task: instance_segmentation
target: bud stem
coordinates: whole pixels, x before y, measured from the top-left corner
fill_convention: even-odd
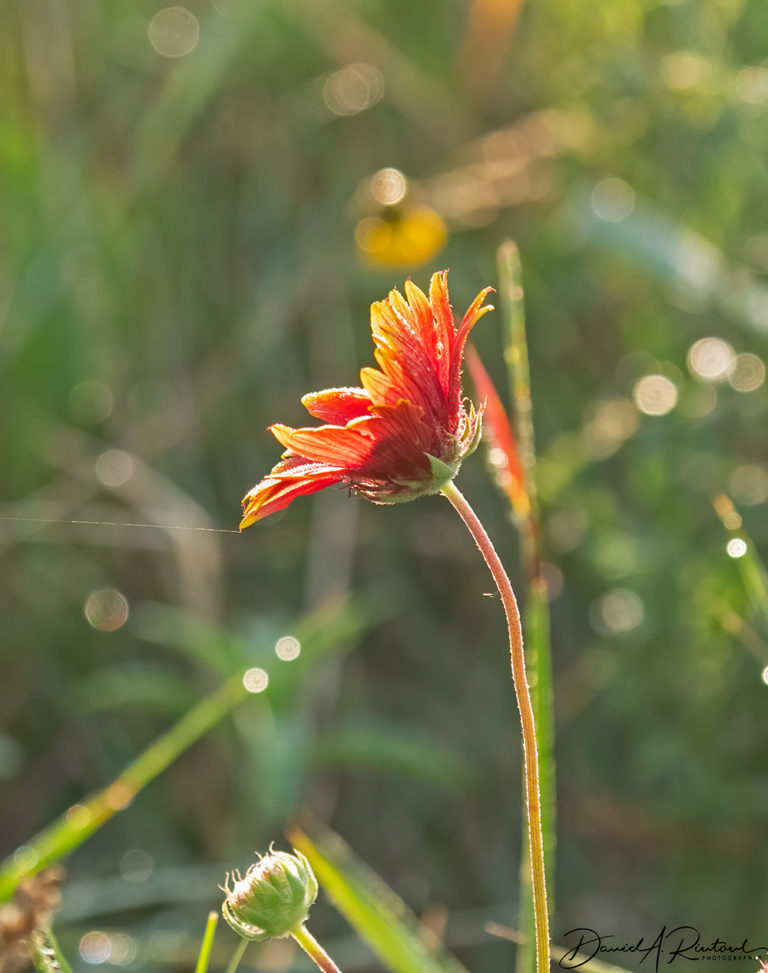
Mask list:
[[[234,951],[227,968],[226,973],[235,973],[250,942],[248,939],[241,939]]]
[[[314,962],[318,968],[326,973],[342,973],[339,968],[302,923],[293,928],[290,932],[290,934]]]
[[[536,935],[537,973],[550,973],[550,956],[540,792],[537,742],[533,709],[527,680],[520,613],[511,583],[487,533],[467,501],[451,481],[442,490],[468,528],[492,575],[501,597],[507,620],[509,633],[512,677],[521,720],[523,744],[526,793]]]

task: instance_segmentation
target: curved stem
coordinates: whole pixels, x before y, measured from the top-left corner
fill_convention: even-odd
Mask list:
[[[442,490],[466,525],[485,560],[496,584],[505,610],[509,632],[512,677],[521,720],[523,744],[527,810],[536,934],[537,973],[550,973],[550,955],[543,840],[542,833],[538,756],[533,708],[526,675],[521,619],[515,595],[505,570],[484,528],[467,501],[451,481]]]
[[[244,954],[251,941],[246,939],[241,939],[234,951],[227,968],[226,973],[235,973],[238,968]]]
[[[299,924],[290,931],[290,934],[314,962],[319,969],[325,973],[342,973],[339,968],[303,924]]]

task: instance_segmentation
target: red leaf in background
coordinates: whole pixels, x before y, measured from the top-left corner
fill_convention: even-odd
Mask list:
[[[489,453],[497,482],[509,499],[515,513],[524,516],[530,512],[530,504],[525,483],[525,475],[514,434],[507,413],[492,381],[474,347],[470,345],[466,351],[466,361],[480,401],[485,400],[484,421],[484,437],[490,446]]]

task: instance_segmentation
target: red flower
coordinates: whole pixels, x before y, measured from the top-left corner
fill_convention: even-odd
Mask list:
[[[294,498],[341,483],[376,503],[394,503],[437,492],[456,475],[462,459],[476,447],[480,431],[480,415],[470,403],[468,412],[462,399],[461,368],[464,347],[473,324],[492,306],[482,306],[489,287],[476,296],[457,329],[451,310],[446,282],[447,270],[433,275],[428,297],[409,280],[405,285],[406,299],[396,290],[371,307],[371,326],[379,369],[365,367],[361,372],[362,388],[331,389],[303,396],[302,402],[310,413],[328,424],[295,429],[278,423],[268,428],[286,449],[279,464],[244,497],[241,529],[287,506]]]

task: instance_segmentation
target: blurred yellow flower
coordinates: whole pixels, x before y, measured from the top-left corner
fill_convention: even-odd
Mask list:
[[[444,222],[438,213],[426,205],[416,205],[387,211],[385,216],[368,216],[357,224],[355,235],[356,242],[365,259],[372,264],[390,267],[414,267],[428,262],[444,248],[447,238],[447,230]]]

